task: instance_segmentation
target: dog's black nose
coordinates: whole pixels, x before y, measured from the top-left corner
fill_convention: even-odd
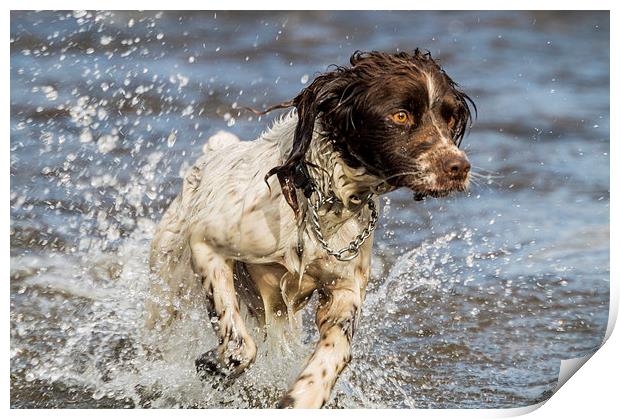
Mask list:
[[[443,168],[445,172],[448,176],[456,178],[460,178],[465,177],[470,170],[471,166],[467,158],[460,156],[453,156],[447,158],[443,160]]]

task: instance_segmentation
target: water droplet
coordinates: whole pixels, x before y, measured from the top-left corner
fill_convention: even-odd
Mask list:
[[[40,139],[43,143],[47,144],[51,144],[53,140],[53,134],[49,132],[44,132],[40,135]]]
[[[115,135],[102,135],[97,142],[98,149],[100,153],[107,153],[115,149],[119,137]]]
[[[92,398],[96,400],[99,400],[105,396],[105,392],[103,390],[99,389],[98,389],[93,393]]]
[[[87,128],[85,128],[81,133],[79,137],[81,143],[87,143],[92,142],[93,138],[91,131]]]
[[[53,86],[43,86],[41,90],[45,93],[46,97],[49,101],[53,101],[57,99],[58,97],[58,93],[54,88]]]
[[[182,111],[181,116],[183,117],[188,116],[193,114],[194,110],[193,106],[191,105],[189,105]]]
[[[170,133],[167,139],[167,144],[169,148],[173,147],[176,141],[176,135],[174,131]]]

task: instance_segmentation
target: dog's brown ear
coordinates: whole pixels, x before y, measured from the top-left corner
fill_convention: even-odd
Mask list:
[[[327,73],[316,78],[311,85],[304,89],[291,101],[270,108],[269,110],[291,106],[296,108],[298,120],[295,131],[293,141],[292,148],[285,162],[280,166],[275,167],[270,170],[265,177],[266,183],[272,175],[277,174],[278,179],[285,199],[294,212],[297,218],[299,215],[299,205],[297,199],[293,178],[298,165],[303,164],[304,159],[313,135],[315,121],[319,112],[319,102],[328,81],[332,79],[331,73]]]
[[[471,127],[473,120],[472,113],[469,105],[471,105],[477,118],[477,107],[473,100],[466,94],[459,89],[457,84],[448,78],[449,81],[454,94],[458,101],[460,106],[456,114],[457,118],[455,128],[454,139],[458,147],[459,147],[468,127]]]

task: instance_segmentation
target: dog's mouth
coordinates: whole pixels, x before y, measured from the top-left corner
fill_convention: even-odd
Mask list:
[[[414,191],[414,200],[421,201],[428,197],[437,198],[443,198],[448,196],[460,190],[426,190],[424,191]]]
[[[408,186],[414,192],[414,200],[421,201],[428,197],[433,198],[444,198],[457,193],[467,191],[469,184],[469,178],[462,180],[453,180],[442,182],[433,182],[430,184],[420,184]]]
[[[420,201],[428,197],[435,198],[444,198],[456,193],[465,191],[469,188],[470,174],[457,178],[452,178],[444,176],[431,172],[422,176],[416,175],[412,175],[394,176],[390,183],[394,188],[404,187],[410,189],[414,194],[414,200]]]
[[[436,190],[427,190],[429,191],[417,192],[419,191],[414,191],[414,200],[417,201],[421,201],[428,197],[439,198],[448,197],[451,193],[450,191],[440,190],[442,191]]]

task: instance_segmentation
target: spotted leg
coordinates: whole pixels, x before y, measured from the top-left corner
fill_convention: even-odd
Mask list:
[[[316,320],[320,335],[320,339],[312,355],[301,373],[291,388],[278,404],[278,408],[320,408],[328,401],[332,389],[340,373],[351,359],[351,343],[363,296],[365,282],[360,277],[350,280],[339,279],[329,286],[322,287],[319,292],[319,308],[317,312]]]
[[[219,340],[218,347],[207,352],[195,361],[197,371],[201,376],[216,375],[233,378],[239,375],[256,359],[256,345],[248,333],[240,312],[233,281],[233,261],[227,260],[213,251],[210,246],[202,242],[192,243],[192,261],[194,270],[202,280],[202,284],[209,306],[211,322]]]

